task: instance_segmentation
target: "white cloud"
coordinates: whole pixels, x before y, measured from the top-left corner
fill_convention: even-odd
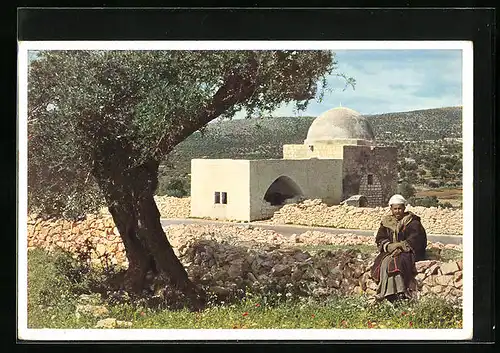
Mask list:
[[[274,111],[273,116],[316,116],[329,109],[340,105],[349,107],[358,111],[363,114],[374,114],[435,108],[462,105],[462,97],[461,89],[462,81],[462,67],[461,52],[457,50],[379,51],[353,51],[337,51],[337,57],[339,65],[339,72],[355,78],[357,82],[354,90],[350,87],[344,90],[345,82],[342,78],[332,76],[328,80],[329,84],[333,91],[326,93],[322,102],[311,101],[307,110],[298,114],[294,113],[294,104],[285,105]],[[239,112],[235,118],[242,118],[245,113]]]

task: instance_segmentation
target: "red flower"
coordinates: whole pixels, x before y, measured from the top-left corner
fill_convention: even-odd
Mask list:
[[[260,303],[256,303],[255,305],[256,307],[260,307],[261,306]]]
[[[401,316],[406,316],[409,314],[407,312],[403,311],[401,314]]]
[[[145,316],[145,313],[144,312],[140,312],[140,313],[141,316]]]
[[[250,313],[246,312],[245,312],[241,315],[244,316],[246,316]]]
[[[342,320],[341,323],[343,326],[347,326],[347,324],[348,324],[346,320]]]
[[[410,328],[411,327],[413,327],[413,323],[411,320],[409,323]]]
[[[369,319],[368,321],[368,328],[373,328],[374,327],[371,321]]]
[[[314,318],[315,318],[315,314],[311,314],[311,317]]]

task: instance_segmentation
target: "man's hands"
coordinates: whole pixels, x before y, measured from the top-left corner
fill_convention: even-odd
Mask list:
[[[399,242],[395,242],[387,245],[387,252],[391,253],[395,251],[397,249],[402,247],[402,244]]]
[[[396,251],[399,253],[404,252],[410,251],[410,249],[406,242],[395,242],[387,245],[387,252],[392,253]]]

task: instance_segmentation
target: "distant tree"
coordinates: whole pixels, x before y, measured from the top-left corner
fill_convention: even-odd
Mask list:
[[[429,196],[419,199],[417,199],[414,205],[416,206],[429,207],[438,207],[439,203],[438,198],[435,196]]]
[[[153,197],[158,183],[159,163],[179,143],[217,118],[231,118],[238,110],[245,109],[250,116],[275,109],[283,103],[295,102],[298,110],[303,110],[318,93],[321,100],[327,74],[335,73],[346,78],[350,85],[354,81],[337,72],[333,53],[329,51],[39,51],[29,67],[28,92],[28,207],[47,215],[79,216],[104,204],[108,207],[124,243],[129,264],[125,285],[130,292],[142,292],[147,271],[162,272],[170,282],[186,294],[194,308],[201,307],[205,293],[191,282],[166,237],[160,222],[160,215]]]
[[[438,207],[447,208],[454,208],[454,206],[449,202],[445,202],[443,203],[438,203]]]
[[[403,182],[398,185],[397,192],[404,197],[408,199],[416,195],[416,190],[414,186],[407,182]]]
[[[183,180],[177,177],[165,182],[159,181],[158,188],[156,194],[161,196],[165,195],[175,197],[185,197],[190,193],[188,193],[186,184]]]

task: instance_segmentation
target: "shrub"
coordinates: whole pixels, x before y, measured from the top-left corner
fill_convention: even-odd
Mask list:
[[[397,192],[407,199],[412,197],[415,195],[416,191],[414,187],[414,186],[407,182],[402,182],[402,183],[398,185],[398,187]]]
[[[408,201],[411,205],[415,206],[430,207],[437,207],[439,206],[439,202],[437,197],[435,196],[428,196],[421,198],[411,197]]]
[[[438,206],[444,208],[454,208],[454,206],[449,202],[445,202],[443,203],[439,203]]]
[[[460,303],[454,303],[448,302],[442,298],[436,297],[426,297],[418,301],[414,307],[415,313],[414,321],[417,326],[429,326],[435,328],[453,327],[453,323],[456,322],[462,318],[462,308]]]
[[[44,250],[38,248],[29,251],[28,262],[28,310],[39,305],[46,306],[56,305],[62,298],[68,297],[71,293],[71,280],[66,276],[61,275],[61,268],[58,263],[58,258],[60,262],[64,262],[65,253],[58,251],[50,254]]]
[[[166,182],[166,178],[159,180],[156,195],[161,196],[168,195],[166,196],[181,197],[185,197],[189,195],[189,188],[186,181],[180,178],[174,178],[167,181]]]

